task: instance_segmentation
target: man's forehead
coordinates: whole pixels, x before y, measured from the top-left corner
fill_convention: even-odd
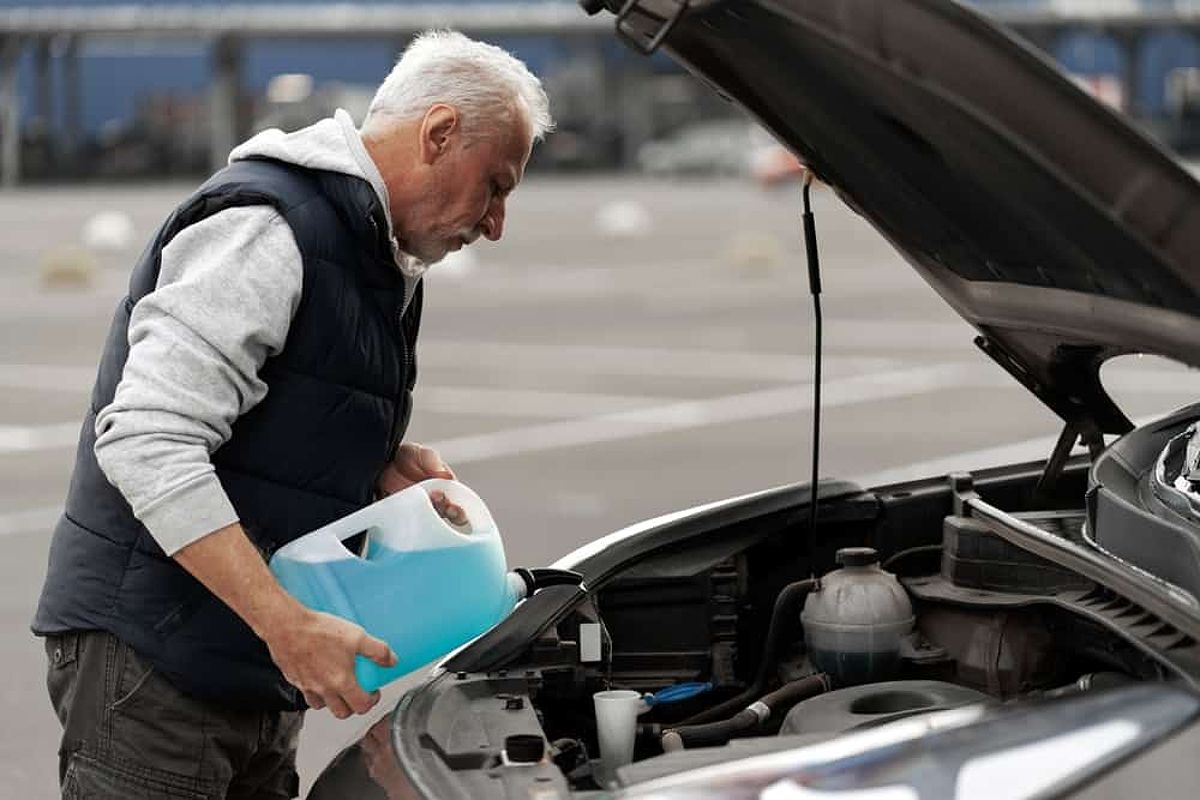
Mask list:
[[[502,148],[502,160],[501,171],[507,175],[514,186],[522,180],[525,168],[531,153],[531,145],[528,135],[523,131],[509,138],[508,147]]]

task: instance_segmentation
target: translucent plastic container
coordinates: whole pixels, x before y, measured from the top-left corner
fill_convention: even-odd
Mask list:
[[[397,665],[386,669],[359,655],[356,665],[357,680],[369,692],[441,656],[482,633],[507,616],[521,596],[522,579],[508,574],[502,541],[491,514],[476,493],[456,481],[433,479],[417,484],[295,540],[273,554],[269,567],[286,590],[309,608],[331,613],[361,625],[368,633],[387,642],[398,656]],[[433,490],[442,490],[450,501],[465,509],[468,525],[454,527],[438,515],[428,495]],[[362,558],[347,550],[342,541],[366,531],[366,547]]]
[[[894,575],[880,569],[876,552],[870,548],[841,548],[836,559],[843,567],[822,577],[820,589],[809,594],[801,616],[806,642],[814,665],[832,678],[837,685],[845,686],[887,679],[895,673],[900,663],[901,641],[911,632],[915,620],[911,603],[904,589]]]

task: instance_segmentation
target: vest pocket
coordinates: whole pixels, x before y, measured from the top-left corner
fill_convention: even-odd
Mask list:
[[[192,600],[179,603],[172,608],[152,626],[155,633],[163,638],[167,638],[185,622],[195,610],[198,601]]]
[[[150,634],[162,641],[168,638],[187,622],[202,602],[207,590],[180,566],[174,562],[142,552],[135,546],[129,558],[129,563],[122,575],[113,617],[125,624],[137,626],[140,632],[124,637],[146,648],[150,645],[141,642],[140,637]]]

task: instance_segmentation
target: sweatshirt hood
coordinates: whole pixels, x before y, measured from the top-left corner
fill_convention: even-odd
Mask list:
[[[230,152],[229,163],[255,157],[272,159],[310,169],[340,173],[366,180],[373,188],[383,209],[387,221],[389,238],[396,265],[407,279],[415,279],[423,274],[428,266],[401,250],[396,237],[390,210],[388,190],[382,176],[365,147],[350,115],[344,109],[338,109],[333,116],[293,132],[285,132],[279,129],[269,129],[259,133]]]

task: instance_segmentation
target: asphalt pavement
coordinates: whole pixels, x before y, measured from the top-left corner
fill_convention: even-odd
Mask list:
[[[739,181],[656,181],[622,178],[569,179],[531,176],[512,198],[504,241],[478,244],[430,272],[419,355],[420,374],[410,438],[438,447],[460,476],[486,499],[503,533],[511,565],[543,565],[595,538],[651,515],[809,477],[813,319],[803,255],[798,185],[767,190]],[[7,679],[0,683],[0,797],[48,800],[55,795],[57,726],[44,691],[44,655],[27,628],[44,572],[49,533],[65,492],[78,428],[103,335],[132,263],[160,220],[190,187],[173,184],[64,187],[0,192],[0,543],[0,654]],[[972,331],[909,269],[885,241],[827,190],[813,196],[824,271],[825,360],[822,475],[880,481],[1047,454],[1059,427],[1058,420],[972,346]],[[1128,360],[1105,377],[1134,417],[1174,408],[1200,396],[1195,375],[1150,358]],[[361,726],[310,713],[299,756],[304,784]]]

